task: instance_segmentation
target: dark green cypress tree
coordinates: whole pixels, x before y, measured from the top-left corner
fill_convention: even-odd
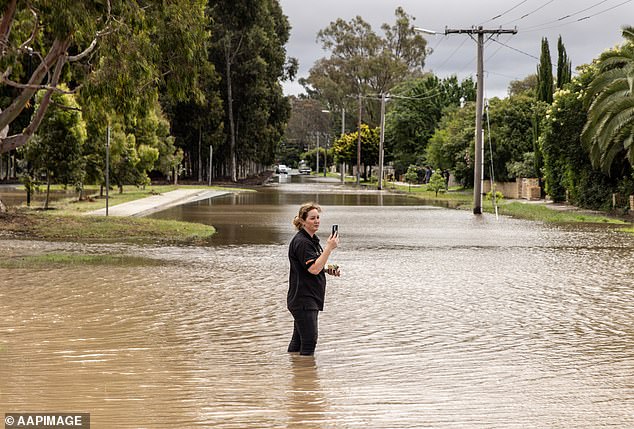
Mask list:
[[[571,62],[568,57],[561,36],[559,36],[558,43],[558,52],[557,75],[557,82],[556,80],[557,89],[561,89],[566,84],[570,82],[572,77]]]
[[[552,104],[553,100],[553,90],[554,86],[553,83],[552,64],[548,42],[547,38],[542,38],[540,63],[537,68],[538,83],[536,96],[538,100]]]

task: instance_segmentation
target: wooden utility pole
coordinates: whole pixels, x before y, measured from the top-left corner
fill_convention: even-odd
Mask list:
[[[378,190],[382,190],[383,179],[384,155],[385,124],[385,112],[386,94],[382,93],[381,96],[381,106],[380,129],[380,136],[379,159],[378,184]]]
[[[475,155],[474,178],[474,199],[473,214],[482,214],[482,192],[483,170],[483,147],[482,124],[483,112],[484,80],[483,75],[484,67],[483,63],[484,39],[485,34],[497,35],[502,34],[516,34],[518,29],[485,29],[481,26],[468,29],[445,29],[445,35],[454,33],[463,34],[468,34],[473,38],[473,34],[477,34],[477,87],[476,110]]]
[[[360,176],[361,154],[361,143],[362,111],[363,113],[362,106],[362,96],[361,91],[358,96],[359,109],[358,128],[358,132],[357,155],[357,162],[356,183],[358,187],[360,184]]]
[[[316,137],[316,175],[319,175],[320,163],[320,146],[319,137],[320,133],[318,132],[315,133]]]
[[[109,188],[110,182],[109,184],[110,156],[110,125],[108,125],[106,131],[106,169],[105,174],[106,196],[106,200],[105,215],[108,216],[109,214]]]
[[[341,107],[341,137],[342,139],[345,134],[345,107]],[[345,180],[345,163],[341,161],[341,183],[343,184]]]

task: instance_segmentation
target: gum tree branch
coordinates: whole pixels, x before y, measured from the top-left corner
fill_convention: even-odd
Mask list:
[[[4,153],[26,144],[30,138],[37,130],[43,119],[54,91],[52,88],[47,90],[41,101],[38,109],[35,113],[31,122],[24,130],[23,132],[0,140],[0,153]],[[67,58],[65,54],[69,41],[58,46],[62,50],[62,54],[57,56],[55,67],[50,84],[53,87],[57,85],[59,81],[63,67],[66,63]],[[21,96],[25,93],[34,93],[33,89],[23,89]],[[7,109],[0,114],[0,117],[5,114]]]
[[[38,16],[35,10],[29,5],[29,9],[33,15],[34,19],[33,21],[34,23],[34,27],[32,32],[30,36],[25,42],[20,45],[19,50],[22,51],[30,49],[29,47],[35,39],[39,30],[38,17]]]
[[[17,6],[17,0],[10,0],[5,7],[2,15],[2,19],[0,22],[0,46],[2,55],[3,57],[6,52],[8,45],[9,36],[13,22]]]

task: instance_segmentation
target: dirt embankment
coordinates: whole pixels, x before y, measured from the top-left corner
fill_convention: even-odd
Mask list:
[[[26,214],[14,209],[10,208],[6,213],[0,213],[0,237],[7,236],[21,236],[26,235],[33,230],[32,229],[35,224],[34,219]]]

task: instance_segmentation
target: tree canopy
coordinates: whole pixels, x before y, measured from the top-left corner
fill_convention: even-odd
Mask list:
[[[224,141],[218,152],[228,161],[226,168],[233,180],[246,173],[246,168],[251,164],[267,165],[273,162],[274,154],[284,132],[284,128],[290,114],[290,104],[283,95],[280,81],[293,78],[297,68],[296,60],[287,58],[284,46],[290,35],[290,26],[277,0],[209,0],[209,14],[214,17],[214,27],[209,54],[221,77],[221,94],[224,104]]]
[[[317,34],[317,40],[330,55],[317,61],[310,70],[308,79],[300,80],[310,96],[324,101],[326,105],[343,107],[352,112],[353,96],[359,95],[387,94],[399,83],[416,76],[421,76],[427,52],[427,41],[413,29],[413,18],[400,7],[395,10],[396,21],[393,25],[382,24],[383,35],[378,35],[360,15],[349,21],[339,18]],[[364,121],[373,125],[379,125],[379,108],[376,103],[365,100],[363,110],[367,116]]]
[[[442,116],[448,108],[457,107],[468,101],[474,101],[476,96],[475,84],[471,78],[458,83],[456,75],[442,80],[432,74],[424,77],[410,80],[399,85],[395,88],[389,112],[386,117],[386,148],[389,154],[388,159],[393,161],[397,174],[404,173],[410,164],[426,164],[424,157],[429,140],[435,131]]]
[[[595,64],[597,72],[586,93],[585,104],[588,108],[588,119],[583,130],[582,139],[590,154],[590,159],[595,167],[610,174],[620,154],[634,167],[634,27],[625,27],[622,32],[626,42],[623,46],[604,52]]]
[[[5,98],[0,115],[0,129],[13,124],[38,90],[43,88],[46,92],[26,129],[11,127],[7,137],[0,139],[0,153],[8,151],[24,144],[37,130],[49,105],[52,94],[60,91],[59,86],[63,81],[73,91],[81,90],[90,102],[99,104],[105,112],[116,111],[124,114],[136,109],[149,107],[153,96],[162,88],[167,95],[179,99],[185,99],[194,95],[200,70],[206,63],[204,49],[206,39],[204,6],[206,0],[176,0],[169,2],[154,0],[108,0],[73,2],[53,2],[46,0],[4,0],[0,5],[3,14],[0,24],[0,37],[3,47],[0,63],[3,83],[13,88],[13,93]],[[31,62],[31,70],[23,65],[27,56]]]

